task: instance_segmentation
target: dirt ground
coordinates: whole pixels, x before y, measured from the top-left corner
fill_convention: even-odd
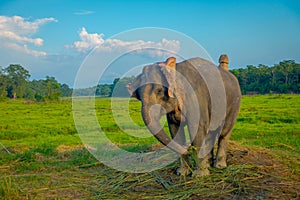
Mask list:
[[[74,151],[80,157],[85,155],[90,156],[86,149],[82,147],[78,147],[77,149],[64,147],[60,152],[56,158],[36,158],[35,162],[46,163],[60,163],[63,167],[55,168],[50,168],[47,164],[42,164],[43,168],[30,169],[27,174],[21,173],[16,170],[20,166],[26,167],[28,165],[20,160],[13,162],[15,166],[9,165],[0,167],[0,172],[5,176],[0,186],[0,198],[1,196],[1,187],[7,199],[135,199],[235,199],[300,199],[300,178],[299,171],[294,170],[288,166],[288,164],[277,156],[271,154],[268,150],[260,149],[247,148],[230,141],[228,155],[228,167],[222,170],[211,168],[211,175],[198,178],[176,176],[174,172],[179,163],[174,163],[169,166],[159,170],[147,173],[137,174],[128,173],[117,171],[107,167],[91,157],[90,164],[81,163],[81,165],[67,164],[72,159],[74,159]]]

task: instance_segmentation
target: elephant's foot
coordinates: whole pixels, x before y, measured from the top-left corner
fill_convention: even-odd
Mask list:
[[[206,176],[210,174],[210,172],[207,168],[205,169],[198,169],[194,171],[193,172],[193,176],[195,177],[199,177]]]
[[[219,159],[218,159],[215,164],[215,167],[219,169],[223,169],[227,167],[226,158],[224,157]]]

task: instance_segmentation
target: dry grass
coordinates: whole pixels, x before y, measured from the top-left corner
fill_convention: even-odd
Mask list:
[[[229,167],[223,170],[215,169],[211,169],[211,175],[204,177],[196,178],[175,176],[174,172],[177,162],[163,169],[151,173],[135,174],[120,172],[111,169],[92,159],[90,163],[83,163],[75,165],[70,164],[74,151],[85,154],[86,150],[82,148],[76,149],[73,147],[63,146],[59,147],[60,152],[56,158],[50,157],[46,157],[40,158],[41,155],[36,155],[35,162],[54,162],[47,167],[30,170],[26,173],[19,173],[16,169],[25,164],[22,160],[16,160],[9,165],[0,167],[0,173],[4,175],[0,180],[0,194],[6,199],[135,199],[243,199],[300,199],[299,192],[300,187],[299,180],[300,176],[296,174],[277,159],[266,150],[262,149],[251,149],[243,147],[236,143],[231,142],[228,157]],[[59,168],[57,162],[61,162]]]

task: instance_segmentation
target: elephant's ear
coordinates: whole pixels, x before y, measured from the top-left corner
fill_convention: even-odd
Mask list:
[[[174,91],[176,87],[176,68],[176,58],[172,57],[170,57],[164,62],[159,64],[162,68],[162,72],[163,72],[165,76],[169,86],[168,87],[168,95],[172,98],[174,98]]]
[[[129,82],[126,86],[127,89],[131,97],[135,97],[136,99],[136,95],[132,88],[131,82],[130,84]]]
[[[162,71],[165,76],[168,83],[168,93],[169,97],[174,98],[176,97],[178,101],[179,110],[182,110],[183,102],[184,95],[182,91],[180,91],[180,87],[178,87],[176,80],[176,58],[172,57],[169,57],[165,62],[159,63],[159,67],[160,65],[162,67]]]

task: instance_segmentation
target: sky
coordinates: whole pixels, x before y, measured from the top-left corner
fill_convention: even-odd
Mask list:
[[[230,61],[229,69],[261,64],[271,66],[283,60],[294,60],[300,63],[300,0],[266,0],[262,1],[248,0],[233,0],[223,1],[219,0],[205,1],[200,0],[196,1],[182,0],[121,1],[63,0],[45,0],[41,1],[33,0],[0,0],[0,66],[4,68],[11,64],[20,64],[30,72],[32,79],[41,79],[47,76],[54,76],[60,83],[66,83],[72,87],[79,72],[93,69],[91,73],[96,75],[97,66],[113,54],[120,56],[120,52],[130,52],[136,56],[129,55],[125,58],[119,59],[103,81],[110,82],[116,77],[124,76],[130,65],[141,65],[145,63],[164,61],[169,55],[183,55],[184,59],[194,56],[203,56],[216,64],[220,55],[224,53],[228,54]],[[101,54],[90,56],[96,46]],[[93,62],[93,67],[81,69],[85,64]],[[193,45],[198,45],[203,50],[202,55],[199,49]],[[142,53],[140,49],[149,49]]]

